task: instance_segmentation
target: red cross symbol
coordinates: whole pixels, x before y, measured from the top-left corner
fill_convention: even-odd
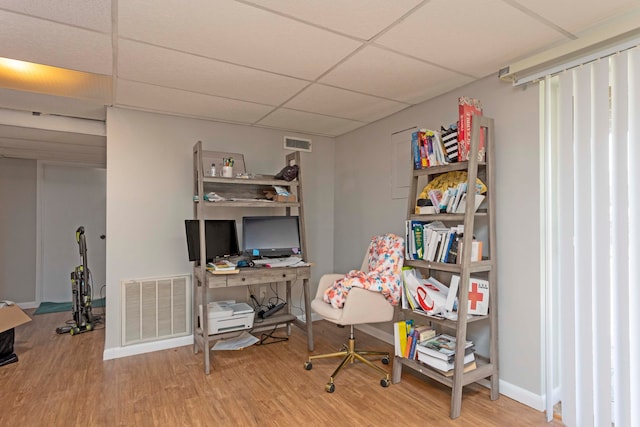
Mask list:
[[[477,308],[477,304],[478,302],[482,302],[484,298],[484,295],[480,292],[478,292],[478,283],[476,282],[472,282],[471,286],[471,290],[469,292],[469,302],[471,305],[471,309],[474,310]]]

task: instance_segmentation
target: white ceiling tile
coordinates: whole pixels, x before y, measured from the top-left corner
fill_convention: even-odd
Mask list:
[[[112,44],[111,35],[78,28],[0,10],[0,38],[2,45],[0,56],[80,71],[112,75]]]
[[[322,78],[320,82],[399,101],[414,104],[469,82],[473,79],[380,48],[370,46],[360,51]]]
[[[257,124],[269,127],[329,136],[336,136],[358,128],[365,125],[366,123],[331,117],[316,114],[280,108],[269,115]]]
[[[273,105],[279,105],[288,99],[307,85],[306,81],[235,65],[181,52],[151,46],[127,40],[120,40],[118,52],[118,77],[131,80],[213,95]]]
[[[253,7],[233,1],[222,1],[196,0],[185,2],[178,0],[155,1],[151,0],[142,0],[134,2],[119,2],[119,35],[123,38],[129,38],[247,66],[291,76],[313,80],[361,45],[354,40]]]
[[[347,1],[341,0],[307,1],[291,0],[247,0],[249,2],[310,23],[361,39],[368,40],[390,25],[422,1],[420,0],[351,0]]]
[[[497,71],[501,67],[528,52],[534,51],[564,38],[561,33],[547,26],[516,8],[500,0],[433,0],[375,41],[380,44],[395,50],[423,58],[435,64],[480,78]],[[417,31],[421,28],[429,29],[424,31]]]
[[[118,79],[117,84],[115,105],[119,106],[139,108],[145,110],[210,119],[243,123],[254,123],[273,109],[264,105],[234,100],[161,87]]]
[[[65,116],[85,118],[97,120],[106,120],[106,109],[103,103],[85,100],[21,91],[4,88],[0,88],[0,108],[5,108],[24,111],[37,112],[49,114],[56,114]]]
[[[512,0],[525,8],[530,10],[536,14],[559,26],[565,30],[575,34],[609,19],[624,12],[640,6],[640,2],[636,0],[565,0],[561,1],[553,0],[538,0],[534,1],[518,0]],[[575,12],[579,10],[579,14]]]
[[[392,114],[409,106],[410,105],[345,90],[318,84],[313,84],[283,106],[288,108],[366,122],[372,122]]]
[[[1,8],[40,18],[54,21],[106,33],[110,33],[111,29],[111,0],[68,0],[51,2],[51,0],[2,0]]]

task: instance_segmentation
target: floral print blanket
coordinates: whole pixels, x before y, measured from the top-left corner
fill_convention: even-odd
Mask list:
[[[397,305],[401,297],[402,285],[402,277],[401,272],[404,260],[404,239],[394,234],[386,234],[373,237],[368,248],[368,272],[353,270],[334,282],[325,292],[323,298],[324,302],[329,303],[335,308],[342,308],[349,292],[353,286],[381,293],[393,306]]]

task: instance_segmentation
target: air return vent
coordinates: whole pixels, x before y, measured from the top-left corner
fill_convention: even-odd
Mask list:
[[[122,326],[122,346],[183,336],[190,334],[191,310],[190,275],[161,278],[157,278],[137,280],[126,280],[121,282],[121,289],[123,313]]]
[[[312,152],[312,140],[302,138],[284,136],[284,148],[287,149],[297,151],[301,151]]]

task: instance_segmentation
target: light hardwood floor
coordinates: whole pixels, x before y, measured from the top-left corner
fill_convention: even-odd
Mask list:
[[[490,401],[488,390],[480,386],[468,386],[464,391],[461,417],[455,420],[448,419],[450,396],[449,388],[404,373],[401,383],[381,388],[378,374],[361,364],[350,365],[336,378],[336,391],[332,394],[324,392],[324,386],[337,364],[338,359],[316,360],[311,371],[304,371],[303,364],[307,357],[306,337],[302,330],[294,327],[290,341],[254,347],[235,352],[212,352],[212,374],[204,375],[202,353],[194,355],[192,345],[103,362],[104,329],[75,336],[55,334],[55,328],[70,318],[70,312],[32,316],[33,321],[17,328],[15,349],[20,361],[0,368],[0,426],[315,426],[386,426],[390,425],[479,426],[548,426],[543,414],[503,396],[496,401]],[[346,339],[348,331],[325,322],[315,322],[314,326],[316,353],[336,352]],[[392,346],[359,332],[359,348],[392,350]],[[551,425],[562,425],[555,420]]]

